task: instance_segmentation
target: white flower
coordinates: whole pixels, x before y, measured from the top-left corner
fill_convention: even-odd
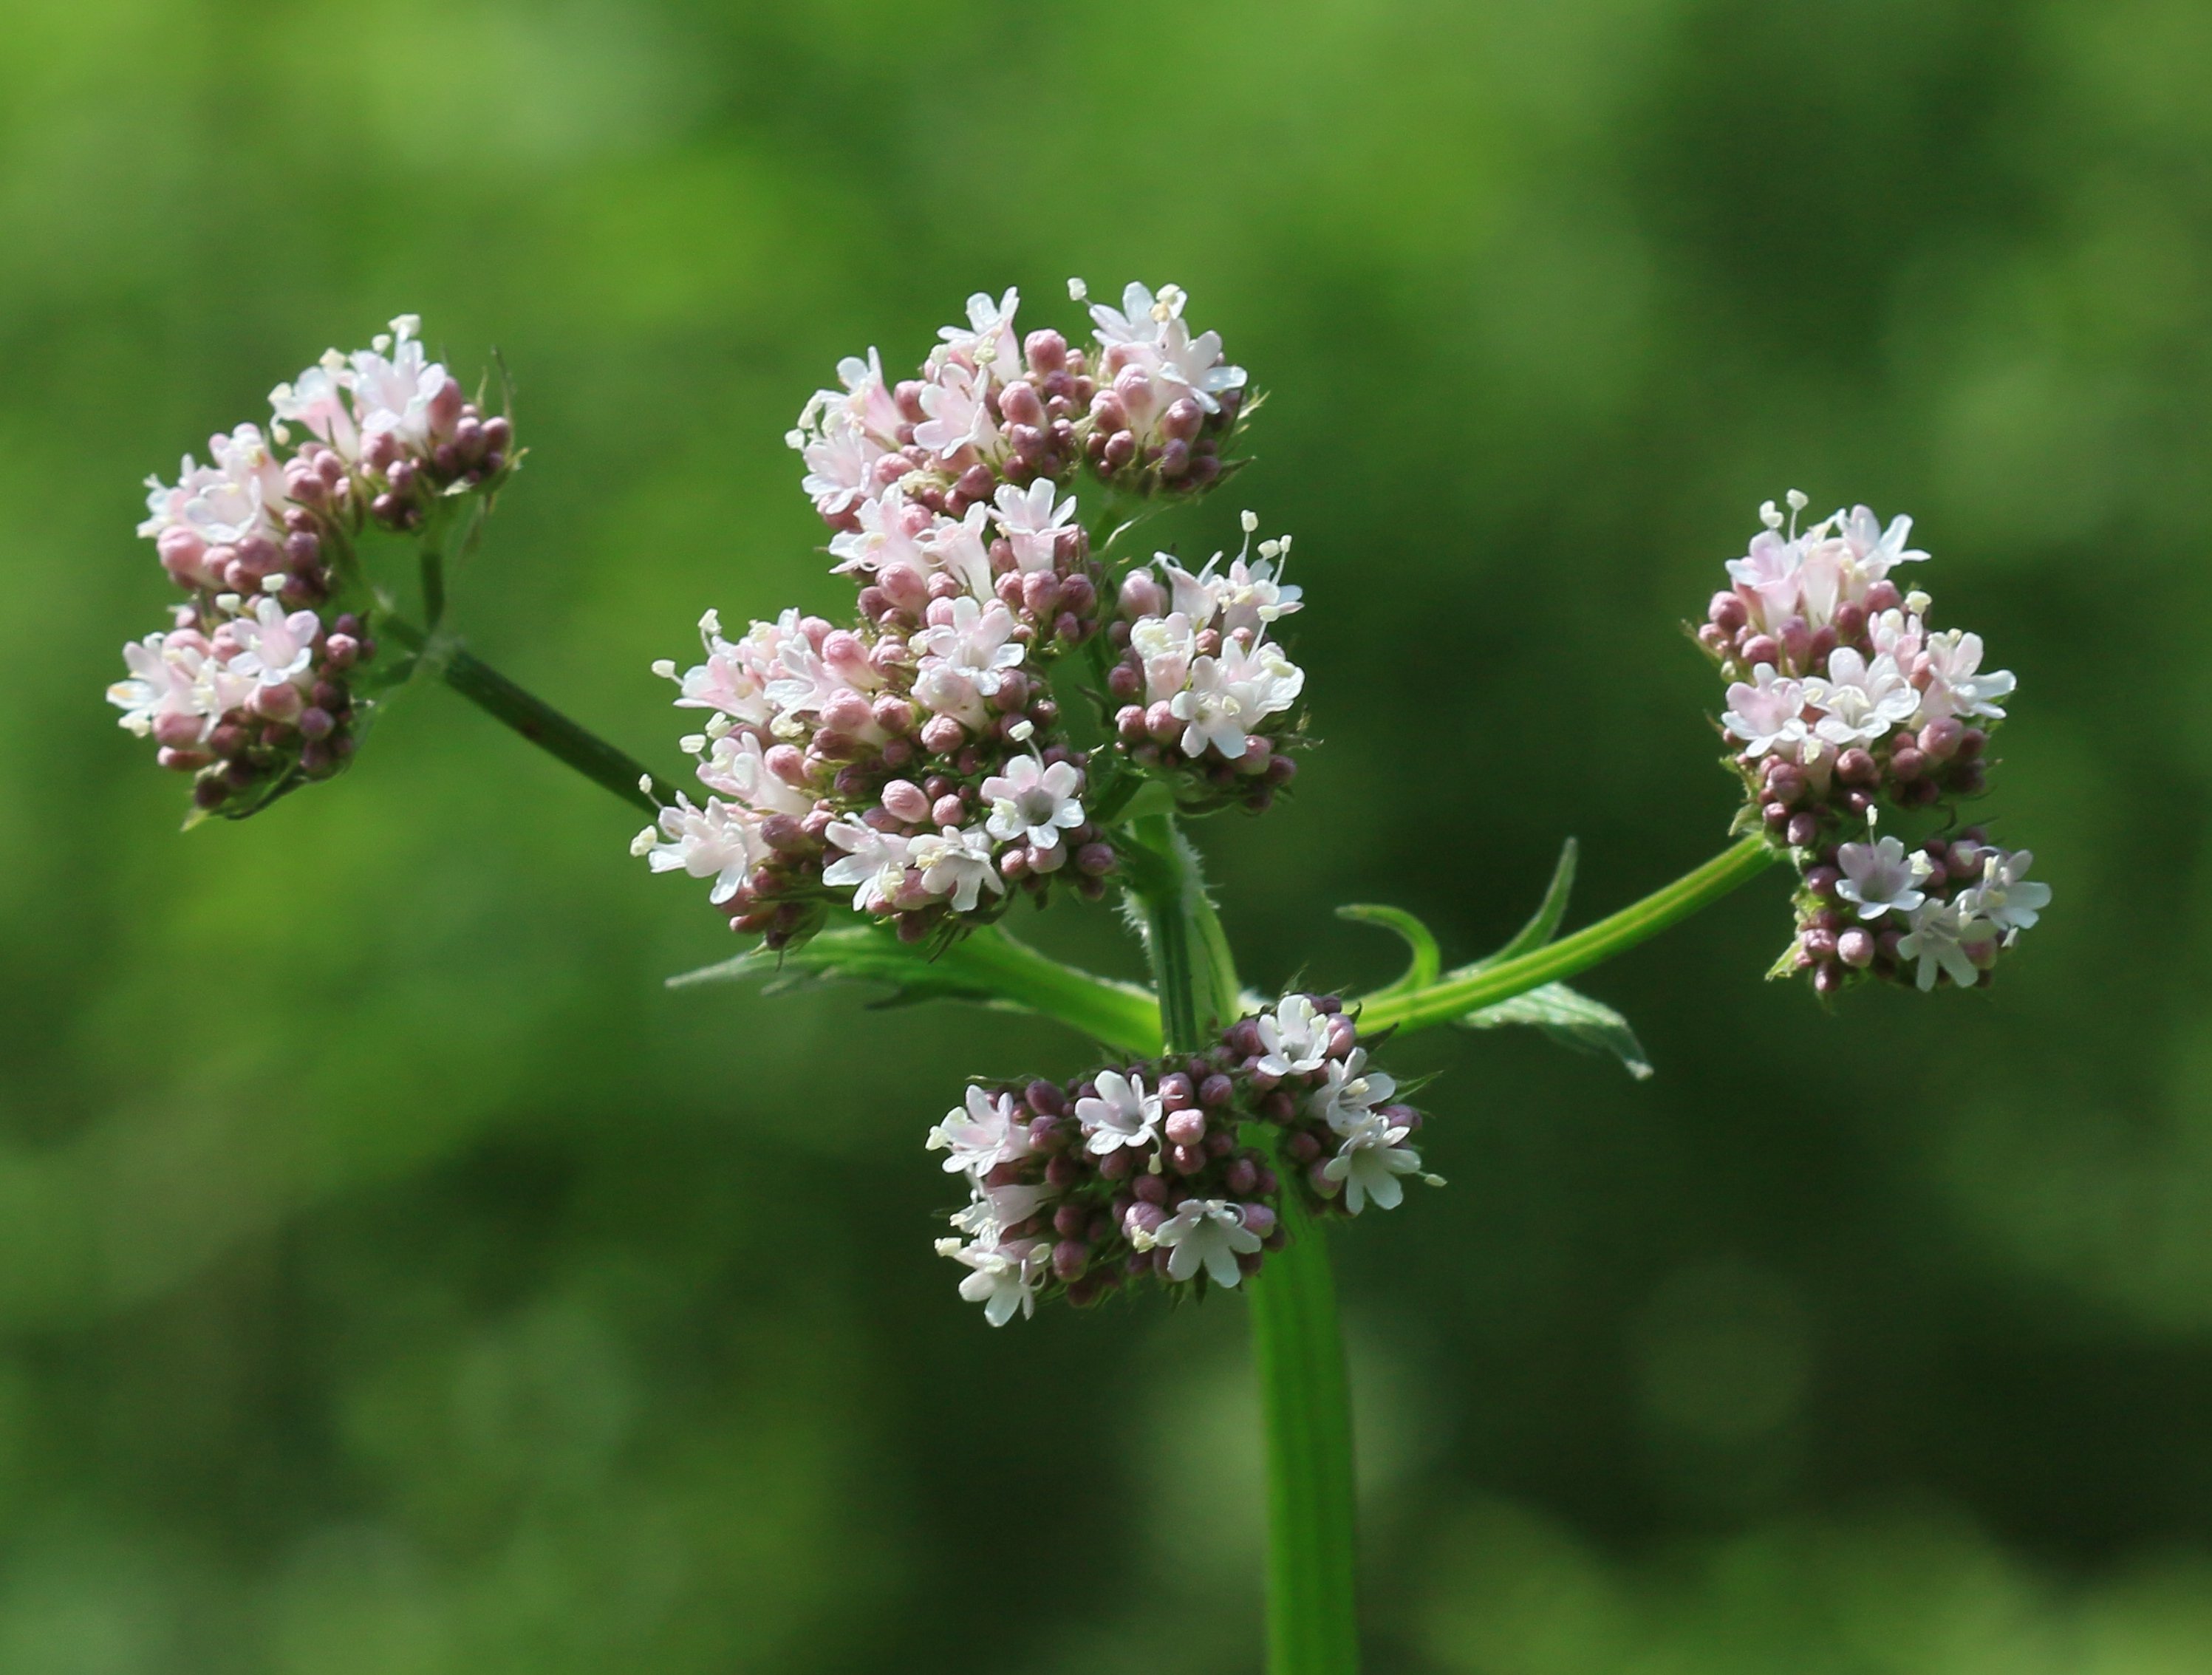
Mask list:
[[[766,766],[764,748],[757,735],[748,732],[733,732],[712,740],[708,756],[696,770],[699,779],[708,787],[761,814],[782,813],[802,819],[812,810],[815,801],[809,794],[781,779]]]
[[[1025,489],[1006,484],[998,489],[994,504],[998,527],[1009,541],[1018,570],[1025,575],[1054,570],[1059,533],[1072,527],[1078,501],[1072,496],[1055,501],[1056,487],[1049,478],[1038,478]]]
[[[1187,393],[1209,415],[1220,411],[1219,394],[1244,387],[1248,375],[1243,368],[1223,362],[1222,341],[1218,332],[1209,331],[1194,338],[1186,325],[1178,316],[1164,324],[1158,347],[1159,363],[1157,378]],[[1175,391],[1169,391],[1168,399],[1175,399]]]
[[[1762,628],[1773,629],[1797,612],[1802,598],[1799,575],[1805,557],[1802,540],[1786,538],[1770,527],[1752,539],[1746,557],[1727,562],[1726,570],[1741,591],[1750,594],[1753,618]]]
[[[1003,842],[1022,839],[1042,850],[1059,847],[1063,831],[1083,825],[1086,816],[1079,798],[1083,776],[1071,763],[1059,762],[1048,767],[1035,755],[1014,757],[1007,763],[1002,774],[985,779],[979,789],[991,807],[986,827],[991,836]]]
[[[2002,718],[2005,712],[1998,702],[2010,696],[2016,685],[2015,677],[2008,671],[1979,671],[1984,647],[1980,636],[1952,629],[1929,636],[1923,653],[1929,673],[1929,685],[1922,704],[1923,717],[1954,716]]]
[[[792,432],[790,439],[801,453],[806,469],[801,486],[824,516],[837,517],[867,498],[877,461],[889,450],[847,412],[829,413],[819,433]]]
[[[1393,1124],[1377,1112],[1364,1112],[1340,1130],[1344,1139],[1337,1154],[1323,1166],[1324,1177],[1344,1185],[1346,1207],[1355,1215],[1362,1211],[1370,1199],[1385,1209],[1399,1207],[1404,1195],[1401,1178],[1420,1170],[1419,1154],[1400,1143],[1410,1130]]]
[[[710,796],[704,808],[696,807],[680,792],[674,805],[662,809],[655,826],[641,832],[632,851],[646,856],[653,873],[680,869],[695,878],[714,880],[708,898],[717,905],[728,900],[742,885],[763,851],[751,817],[744,810]]]
[[[1255,1021],[1264,1051],[1255,1067],[1260,1072],[1279,1078],[1305,1075],[1319,1068],[1327,1060],[1332,1015],[1321,1011],[1302,993],[1285,996],[1273,1011],[1261,1014]]]
[[[1196,655],[1196,626],[1189,614],[1177,610],[1166,617],[1141,617],[1131,628],[1131,644],[1142,661],[1148,698],[1154,702],[1170,700],[1188,685],[1192,664]]]
[[[1133,281],[1126,286],[1120,311],[1104,304],[1093,304],[1090,310],[1100,344],[1109,345],[1128,344],[1158,345],[1170,321],[1178,318],[1187,299],[1180,286],[1164,284],[1158,297],[1144,284]]]
[[[1188,1281],[1202,1267],[1215,1283],[1233,1288],[1242,1278],[1236,1256],[1260,1252],[1262,1240],[1244,1226],[1240,1206],[1228,1200],[1188,1198],[1182,1201],[1174,1215],[1162,1223],[1152,1236],[1156,1246],[1170,1250],[1168,1272],[1171,1280]]]
[[[239,649],[228,665],[232,674],[254,678],[264,688],[295,682],[310,669],[314,642],[322,627],[316,612],[305,610],[286,613],[277,600],[264,594],[254,600],[251,612],[226,623],[217,634]]]
[[[350,355],[352,404],[364,442],[380,434],[388,434],[411,453],[425,453],[435,436],[448,433],[462,403],[459,386],[441,364],[428,362],[418,338],[419,318],[404,314],[392,320],[392,339],[379,337],[374,348]]]
[[[992,841],[981,827],[970,827],[965,831],[946,825],[938,836],[923,835],[912,839],[908,854],[908,864],[921,870],[922,888],[933,896],[949,897],[953,910],[964,914],[977,906],[981,889],[988,887],[994,894],[1002,894],[1006,886],[994,862]]]
[[[1086,1135],[1085,1148],[1092,1154],[1104,1155],[1127,1146],[1147,1145],[1157,1141],[1164,1113],[1158,1093],[1146,1092],[1142,1078],[1109,1069],[1099,1073],[1096,1079],[1097,1096],[1079,1099],[1073,1111]]]
[[[925,572],[938,571],[951,576],[975,600],[989,600],[993,598],[991,567],[986,534],[987,509],[979,503],[969,507],[962,520],[939,517],[914,542],[921,557]]]
[[[848,852],[824,868],[823,882],[832,886],[854,886],[853,905],[857,911],[887,911],[902,892],[908,860],[909,840],[902,836],[882,832],[860,822],[836,821],[827,827],[825,835],[830,843]]]
[[[282,540],[282,515],[291,504],[283,491],[283,473],[260,429],[249,423],[210,439],[212,465],[201,467],[189,454],[181,460],[179,483],[165,485],[156,476],[147,478],[149,516],[137,527],[138,535],[159,540],[176,530],[194,544],[195,552],[207,546],[234,546],[255,534]],[[162,541],[165,556],[172,541]]]
[[[1973,987],[1980,972],[1976,956],[1986,959],[2000,935],[1995,924],[1975,917],[1964,892],[1960,899],[1951,902],[1926,899],[1912,913],[1910,929],[1898,945],[1900,959],[1917,961],[1917,985],[1923,992],[1933,989],[1940,969],[1961,987]]]
[[[1289,710],[1303,688],[1304,673],[1273,645],[1263,642],[1253,646],[1232,639],[1218,656],[1199,656],[1191,667],[1188,688],[1171,699],[1171,713],[1186,725],[1179,744],[1184,755],[1195,758],[1211,746],[1225,760],[1237,761],[1245,754],[1248,737],[1266,716]]]
[[[934,381],[922,385],[920,399],[927,417],[914,429],[915,443],[945,459],[970,446],[988,450],[997,442],[999,432],[986,402],[987,382],[982,375],[957,361],[949,361],[937,371]]]
[[[2033,928],[2053,894],[2049,885],[2026,879],[2033,858],[2032,850],[2003,853],[1991,849],[1985,852],[1982,880],[1959,897],[1961,910],[1989,921],[2002,931],[2008,946],[2021,930]]]
[[[1925,897],[1918,886],[1929,875],[1932,866],[1926,854],[1917,849],[1907,851],[1899,838],[1890,835],[1873,843],[1847,843],[1839,847],[1838,862],[1844,876],[1835,887],[1838,897],[1856,905],[1861,919],[1872,920],[1893,909],[1901,917],[1920,907]]]
[[[326,350],[318,365],[304,370],[295,381],[276,386],[268,398],[278,420],[301,425],[351,463],[360,456],[360,436],[349,394],[352,375],[343,355],[334,349]]]
[[[974,1270],[961,1281],[958,1290],[963,1300],[984,1304],[987,1321],[994,1327],[1003,1325],[1018,1312],[1026,1319],[1034,1313],[1036,1282],[1046,1266],[1042,1241],[1018,1240],[1007,1244],[976,1242],[964,1245],[956,1239],[939,1241],[939,1252],[960,1262]]]
[[[956,1228],[973,1237],[996,1243],[1004,1230],[1031,1219],[1056,1193],[1049,1185],[1028,1183],[1013,1183],[994,1187],[973,1186],[971,1203],[950,1220]]]
[[[1217,573],[1223,555],[1218,554],[1195,576],[1176,565],[1169,554],[1158,554],[1155,558],[1170,584],[1174,608],[1200,626],[1215,625],[1225,637],[1243,630],[1254,636],[1276,620],[1301,608],[1302,588],[1280,583],[1278,568],[1265,558],[1251,563],[1241,553],[1224,572]],[[1283,543],[1269,542],[1267,546],[1279,552]]]
[[[943,1168],[949,1173],[966,1172],[978,1179],[1001,1163],[1020,1160],[1033,1154],[1026,1123],[1017,1119],[1012,1095],[1003,1092],[995,1096],[973,1085],[967,1090],[963,1106],[953,1108],[927,1136],[927,1149],[949,1152]]]
[[[802,665],[813,650],[801,626],[800,612],[788,608],[775,622],[754,622],[743,639],[734,643],[724,639],[718,614],[710,610],[701,619],[700,630],[707,660],[677,676],[671,664],[663,672],[680,685],[676,707],[710,709],[755,727],[769,724],[777,713],[769,687],[787,673],[794,659]]]
[[[1859,584],[1850,597],[1862,597],[1866,585],[1884,579],[1897,563],[1925,561],[1929,556],[1925,551],[1908,547],[1913,521],[1909,515],[1898,515],[1884,529],[1871,509],[1860,504],[1847,515],[1838,512],[1832,521],[1837,525]]]
[[[838,561],[832,573],[878,573],[889,564],[903,561],[927,574],[932,563],[921,542],[937,519],[927,508],[908,499],[902,489],[895,484],[878,496],[860,500],[855,515],[858,527],[840,532],[830,540],[829,551]]]
[[[969,596],[951,600],[950,622],[925,629],[915,641],[934,662],[956,673],[978,693],[987,697],[997,694],[1002,684],[1003,672],[1020,666],[1025,654],[1021,642],[1013,637],[1018,624],[1006,606],[994,598],[987,606]]]
[[[1307,1098],[1307,1110],[1340,1135],[1346,1134],[1375,1107],[1389,1102],[1397,1092],[1395,1080],[1385,1072],[1367,1070],[1368,1054],[1364,1048],[1354,1048],[1343,1060],[1327,1063],[1323,1083]]]
[[[189,630],[151,634],[123,648],[130,678],[110,685],[106,697],[123,710],[118,724],[141,737],[155,733],[164,744],[197,743],[204,740],[221,715],[246,703],[254,682],[230,673],[210,656],[205,638]]]
[[[1759,756],[1802,743],[1809,734],[1802,715],[1807,697],[1804,682],[1778,677],[1772,665],[1760,663],[1753,669],[1753,683],[1733,682],[1727,690],[1728,708],[1721,718],[1727,733],[1744,744],[1747,755]]]
[[[943,345],[932,357],[956,357],[976,367],[994,368],[1001,379],[1015,377],[1019,370],[1019,345],[1012,325],[1019,301],[1018,290],[1011,287],[995,303],[987,293],[973,293],[966,302],[967,327],[950,326],[939,330]]]
[[[839,361],[837,373],[842,388],[817,390],[802,410],[796,429],[786,440],[803,454],[811,441],[809,432],[825,435],[835,425],[847,423],[887,449],[894,441],[902,419],[882,371],[878,352],[872,346],[865,358],[849,356]]]
[[[1874,743],[1911,717],[1920,705],[1920,697],[1892,658],[1877,655],[1870,663],[1851,647],[1840,647],[1829,655],[1826,677],[1809,679],[1803,685],[1807,702],[1821,712],[1814,727],[1818,737],[1839,748]]]

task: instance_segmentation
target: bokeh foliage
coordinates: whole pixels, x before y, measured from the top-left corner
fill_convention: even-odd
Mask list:
[[[1257,1483],[1238,1302],[984,1328],[927,1246],[947,1191],[919,1141],[964,1073],[1073,1068],[1082,1046],[1041,1024],[936,1008],[870,1016],[848,996],[660,991],[659,978],[731,952],[701,901],[624,857],[632,815],[433,690],[398,705],[355,772],[242,827],[175,832],[182,799],[98,703],[121,640],[161,621],[136,486],[313,356],[410,308],[465,372],[503,352],[532,455],[454,604],[477,649],[668,770],[676,727],[648,660],[684,650],[697,614],[836,601],[781,432],[837,356],[872,341],[906,361],[970,289],[1018,282],[1039,317],[1068,320],[1062,277],[1178,279],[1273,396],[1234,499],[1294,532],[1321,753],[1280,813],[1203,831],[1249,976],[1352,984],[1388,972],[1389,939],[1328,916],[1340,900],[1417,906],[1464,959],[1520,922],[1567,831],[1583,838],[1582,914],[1638,894],[1718,848],[1731,807],[1704,720],[1716,697],[1680,631],[1769,495],[1915,512],[1940,606],[2023,678],[1999,783],[2005,841],[2033,845],[2058,906],[1987,996],[1856,996],[1837,1017],[1759,979],[1787,924],[1772,880],[1586,984],[1633,1019],[1660,1072],[1650,1083],[1505,1032],[1407,1044],[1434,1084],[1431,1159],[1454,1183],[1341,1243],[1362,1411],[1376,1666],[1508,1675],[1633,1671],[2172,1672],[2212,1669],[2212,1092],[2203,869],[2212,372],[2212,13],[2185,0],[1565,0],[1542,6],[1283,0],[1200,7],[396,2],[386,6],[15,0],[0,71],[0,484],[14,723],[0,741],[0,1668],[83,1675],[1256,1668]],[[1101,967],[1133,969],[1111,915],[1069,911],[1038,934]],[[1234,537],[1231,503],[1166,532],[1199,554]]]

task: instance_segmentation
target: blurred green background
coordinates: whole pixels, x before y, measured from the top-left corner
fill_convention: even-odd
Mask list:
[[[1502,1033],[1408,1041],[1399,1063],[1435,1072],[1431,1160],[1453,1183],[1340,1241],[1361,1415],[1371,1662],[1420,1672],[2212,1671],[2212,1033],[2206,1031],[2207,515],[2212,509],[2212,12],[2190,0],[1562,0],[1540,7],[1299,0],[1226,5],[301,3],[14,0],[0,70],[0,649],[24,718],[0,740],[0,1669],[40,1675],[1256,1670],[1259,1494],[1240,1301],[1048,1316],[991,1333],[927,1248],[947,1188],[920,1142],[965,1074],[1073,1069],[1084,1047],[1048,1023],[931,1008],[870,1016],[854,995],[661,990],[659,978],[732,951],[700,896],[624,856],[635,817],[437,690],[408,694],[349,776],[244,826],[176,832],[183,796],[100,702],[122,642],[162,620],[138,486],[312,358],[413,308],[465,376],[504,353],[532,455],[454,606],[478,650],[668,770],[680,726],[647,662],[689,648],[696,616],[838,602],[781,432],[842,352],[915,359],[970,289],[1021,284],[1031,323],[1074,321],[1062,280],[1177,279],[1272,396],[1248,477],[1175,533],[1198,552],[1232,539],[1238,503],[1297,533],[1303,661],[1325,748],[1279,813],[1202,831],[1251,978],[1372,982],[1395,950],[1327,910],[1374,899],[1419,908],[1463,959],[1519,923],[1567,832],[1585,845],[1578,918],[1638,895],[1720,847],[1733,805],[1705,722],[1717,695],[1680,628],[1782,490],[1917,515],[1940,607],[2023,679],[1996,800],[2058,904],[1987,996],[1856,995],[1834,1015],[1759,977],[1788,930],[1774,878],[1590,980],[1642,1030],[1656,1080]],[[1111,913],[1066,909],[1033,934],[1103,969],[1135,969]]]

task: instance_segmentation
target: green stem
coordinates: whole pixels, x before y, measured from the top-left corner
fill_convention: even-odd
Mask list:
[[[676,794],[628,754],[580,726],[471,654],[456,642],[433,638],[401,618],[386,612],[378,618],[384,630],[430,661],[448,686],[525,739],[644,812],[656,815],[664,804],[673,802]]]
[[[1358,1668],[1352,1451],[1345,1358],[1324,1230],[1304,1215],[1294,1189],[1279,1194],[1286,1243],[1249,1282],[1255,1360],[1261,1401],[1268,1509],[1267,1627],[1269,1675],[1355,1675]],[[1167,814],[1133,820],[1124,860],[1130,887],[1144,914],[1166,1046],[1173,1051],[1199,1051],[1239,1012],[1240,992],[1229,947],[1190,847]]]
[[[1152,994],[1135,984],[1115,982],[1066,965],[1013,937],[1001,927],[990,925],[950,946],[936,959],[947,976],[971,979],[1012,1003],[1066,1025],[1107,1045],[1146,1057],[1162,1051],[1161,1014]]]
[[[1362,1005],[1358,1018],[1363,1032],[1390,1028],[1409,1031],[1447,1022],[1601,963],[1723,897],[1780,858],[1780,851],[1756,835],[1744,839],[1698,868],[1620,911],[1583,929],[1516,958],[1462,968],[1418,990],[1378,996]]]

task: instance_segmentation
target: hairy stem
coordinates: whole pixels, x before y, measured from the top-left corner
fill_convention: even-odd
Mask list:
[[[386,613],[379,618],[385,630],[433,664],[444,683],[502,724],[573,769],[647,813],[658,813],[662,804],[674,801],[675,793],[625,752],[578,724],[473,655],[456,642],[432,638],[403,619]]]
[[[1449,1021],[1598,965],[1727,895],[1781,857],[1780,852],[1760,837],[1747,838],[1707,862],[1628,907],[1586,928],[1516,958],[1468,966],[1447,973],[1435,984],[1410,991],[1382,994],[1363,1004],[1358,1017],[1363,1032],[1393,1027],[1407,1032]]]
[[[1345,1359],[1324,1230],[1304,1215],[1293,1189],[1279,1195],[1288,1241],[1249,1282],[1255,1369],[1260,1381],[1267,1489],[1267,1669],[1270,1675],[1355,1675],[1358,1667],[1352,1453]],[[1166,1046],[1172,1051],[1200,1051],[1238,1013],[1240,993],[1229,947],[1191,850],[1169,815],[1132,821],[1133,844],[1126,858],[1130,888],[1143,913]]]

